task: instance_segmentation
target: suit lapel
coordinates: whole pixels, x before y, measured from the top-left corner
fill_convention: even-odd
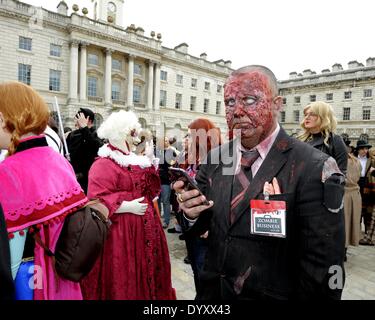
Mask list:
[[[280,131],[271,149],[267,155],[258,171],[251,182],[249,187],[245,194],[244,198],[238,206],[237,214],[235,218],[234,222],[231,227],[233,227],[244,213],[248,213],[251,199],[256,199],[259,194],[263,192],[263,186],[266,181],[270,182],[278,173],[283,167],[287,160],[287,155],[288,154],[284,153],[292,147],[292,140],[286,133],[281,127]]]

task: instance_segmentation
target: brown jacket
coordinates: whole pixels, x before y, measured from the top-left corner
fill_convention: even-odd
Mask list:
[[[360,237],[360,228],[361,210],[361,206],[362,200],[358,183],[361,173],[361,165],[358,159],[351,155],[349,155],[347,170],[345,190],[344,201],[345,224],[346,234],[346,248],[349,245],[358,246]]]

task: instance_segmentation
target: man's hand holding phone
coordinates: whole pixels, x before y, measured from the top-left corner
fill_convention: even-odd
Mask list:
[[[173,189],[175,190],[180,207],[185,213],[188,218],[192,219],[196,219],[203,211],[208,209],[214,205],[213,201],[209,201],[207,205],[202,204],[207,201],[206,196],[202,195],[200,191],[196,189],[194,189],[187,191],[185,189],[185,183],[182,181],[176,181],[173,185]]]

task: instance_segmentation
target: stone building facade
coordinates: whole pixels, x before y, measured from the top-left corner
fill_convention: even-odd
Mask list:
[[[53,111],[56,96],[62,112],[64,126],[72,126],[74,116],[79,107],[89,107],[97,114],[97,126],[113,111],[130,108],[136,112],[143,126],[150,128],[155,134],[158,130],[171,131],[177,128],[185,132],[189,123],[197,117],[207,117],[219,126],[225,136],[227,130],[224,116],[223,87],[225,80],[232,70],[230,61],[221,60],[212,62],[208,61],[206,52],[197,57],[189,55],[187,43],[183,43],[172,49],[162,46],[162,36],[152,31],[148,37],[142,28],[131,25],[124,28],[124,0],[93,0],[93,18],[89,17],[87,9],[74,5],[72,14],[68,15],[68,7],[63,0],[57,5],[57,12],[53,12],[14,0],[0,0],[0,81],[18,80],[30,84],[42,94]],[[298,133],[303,114],[303,107],[313,100],[326,101],[333,106],[339,122],[337,133],[348,135],[353,142],[362,138],[375,145],[375,58],[368,58],[365,65],[354,61],[350,61],[346,70],[339,64],[332,65],[332,70],[326,69],[319,74],[310,70],[304,70],[302,74],[292,72],[288,80],[279,81],[280,93],[284,99],[284,109],[279,120],[290,135]]]
[[[18,80],[30,84],[42,94],[53,111],[56,96],[62,112],[64,126],[73,126],[73,118],[79,107],[89,107],[97,114],[97,126],[112,112],[120,109],[135,110],[143,126],[155,132],[163,127],[167,131],[177,128],[186,131],[191,120],[200,117],[208,118],[215,123],[226,133],[223,99],[223,83],[232,70],[230,61],[221,60],[213,62],[208,61],[205,52],[198,57],[188,54],[188,45],[184,43],[172,49],[162,46],[162,36],[152,31],[150,36],[146,36],[143,28],[132,25],[123,28],[123,0],[94,0],[94,19],[89,18],[87,9],[74,5],[72,14],[68,16],[68,7],[64,1],[59,2],[56,13],[14,0],[0,0],[0,81]]]
[[[332,66],[332,70],[326,69],[319,74],[310,70],[304,70],[302,74],[298,74],[295,72],[290,73],[290,79],[279,82],[280,95],[284,97],[284,110],[281,114],[281,122],[289,134],[297,134],[300,130],[299,122],[303,119],[303,108],[310,103],[314,101],[323,101],[332,105],[338,120],[338,126],[337,133],[341,135],[347,135],[355,146],[356,140],[363,139],[375,146],[375,58],[368,58],[365,65],[356,61],[348,62],[348,69],[343,69],[342,65],[336,63]]]

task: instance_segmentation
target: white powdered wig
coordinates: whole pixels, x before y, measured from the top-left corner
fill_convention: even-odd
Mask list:
[[[121,110],[122,111],[112,113],[103,123],[97,131],[99,137],[103,139],[107,139],[110,141],[117,141],[122,140],[130,135],[131,131],[135,129],[139,133],[141,126],[135,113],[131,111],[127,111]]]

